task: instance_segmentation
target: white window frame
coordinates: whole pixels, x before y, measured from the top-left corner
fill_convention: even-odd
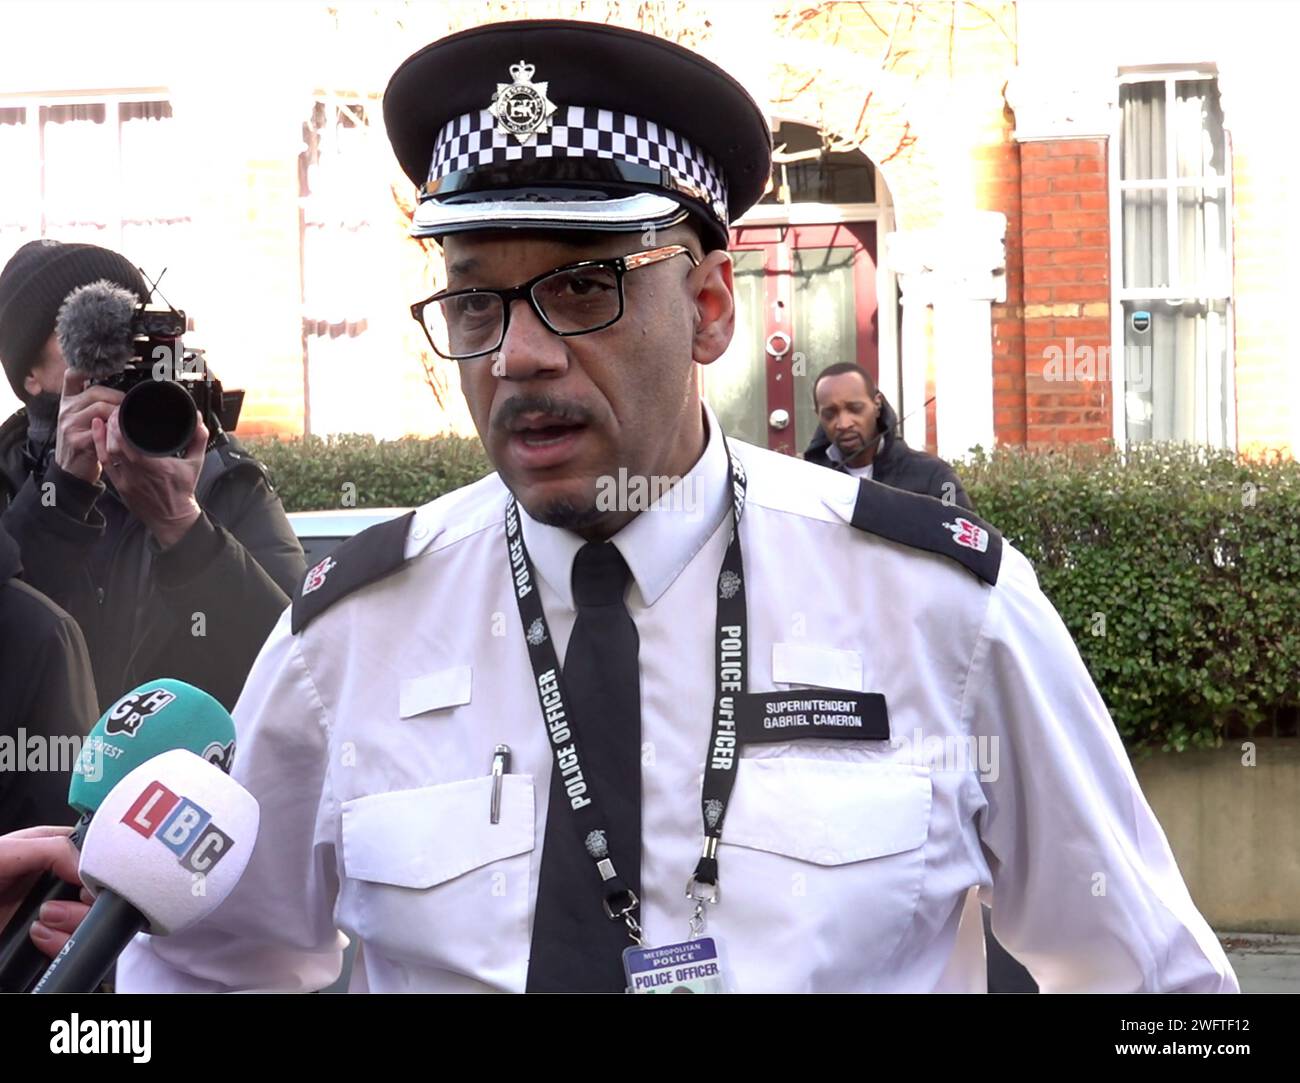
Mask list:
[[[1177,272],[1178,221],[1177,188],[1189,186],[1193,178],[1178,178],[1176,141],[1166,137],[1166,175],[1164,179],[1124,180],[1121,176],[1121,147],[1123,136],[1123,115],[1117,88],[1143,82],[1164,82],[1167,131],[1170,104],[1176,100],[1176,82],[1209,79],[1218,82],[1219,74],[1215,64],[1198,65],[1119,70],[1108,151],[1110,240],[1110,276],[1112,423],[1113,440],[1120,450],[1127,448],[1126,367],[1123,303],[1127,301],[1201,299],[1226,302],[1226,366],[1231,377],[1227,382],[1227,412],[1226,445],[1235,450],[1237,443],[1235,384],[1235,335],[1233,286],[1234,266],[1234,226],[1231,133],[1224,123],[1224,176],[1216,182],[1201,176],[1198,187],[1225,190],[1226,282],[1199,284],[1212,286],[1212,291],[1189,294],[1185,289],[1175,287],[1127,288],[1124,283],[1123,244],[1123,192],[1136,190],[1165,191],[1172,275]]]
[[[103,93],[0,95],[0,109],[25,109],[24,125],[32,161],[42,163],[40,108],[68,105],[105,105],[106,124],[111,117],[120,126],[120,104],[163,101],[171,103],[171,93],[162,87],[152,90],[116,91]],[[99,176],[113,186],[112,201],[114,216],[106,225],[111,236],[105,238],[105,246],[119,251],[123,246],[121,151],[120,132],[111,141],[111,157]],[[32,202],[36,212],[26,222],[34,240],[47,235],[43,178]]]

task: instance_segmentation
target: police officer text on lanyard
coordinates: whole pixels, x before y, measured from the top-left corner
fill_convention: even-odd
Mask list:
[[[717,584],[716,651],[716,688],[712,725],[701,798],[704,828],[704,851],[687,885],[686,896],[696,904],[690,920],[690,936],[698,936],[704,929],[706,904],[716,903],[719,897],[717,848],[736,774],[736,696],[746,691],[746,606],[739,526],[744,508],[746,480],[743,466],[728,449],[728,486],[733,498],[731,533]],[[512,576],[543,717],[558,770],[570,768],[570,782],[565,786],[574,825],[601,878],[604,910],[609,919],[625,921],[632,943],[641,944],[641,928],[637,916],[639,899],[614,868],[608,849],[608,823],[591,779],[581,770],[581,738],[566,708],[561,671],[534,581],[535,577],[520,527],[516,499],[511,495],[506,510],[506,538]]]

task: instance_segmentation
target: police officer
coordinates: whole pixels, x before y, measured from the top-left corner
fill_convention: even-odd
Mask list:
[[[440,355],[458,360],[466,401],[497,473],[355,538],[310,571],[258,659],[236,712],[241,747],[234,773],[261,801],[262,831],[245,878],[215,918],[176,938],[134,944],[118,968],[123,990],[317,989],[336,979],[347,936],[360,941],[353,990],[980,990],[985,980],[978,897],[992,903],[996,933],[1048,990],[1232,990],[1236,982],[1217,942],[1192,903],[1095,687],[1026,560],[979,519],[943,504],[729,440],[698,395],[697,368],[721,357],[735,329],[727,224],[761,196],[771,147],[765,117],[735,81],[699,56],[661,39],[602,25],[547,21],[488,25],[439,40],[406,61],[390,81],[383,109],[396,156],[422,193],[413,233],[442,243],[449,287],[413,307]],[[833,604],[844,597],[877,599],[894,614],[885,637],[869,606]]]

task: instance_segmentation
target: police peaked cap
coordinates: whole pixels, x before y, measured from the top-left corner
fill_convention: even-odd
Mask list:
[[[710,247],[727,245],[727,226],[760,199],[769,177],[772,139],[765,115],[737,81],[708,60],[676,44],[638,32],[596,23],[555,20],[527,20],[484,25],[440,39],[408,58],[392,76],[382,102],[387,133],[404,172],[420,189],[411,232],[415,237],[438,237],[467,230],[512,228],[623,231],[665,228],[694,215]]]

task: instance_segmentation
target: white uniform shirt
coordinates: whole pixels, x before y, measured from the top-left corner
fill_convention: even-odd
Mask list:
[[[983,991],[986,974],[977,894],[992,906],[995,933],[1046,990],[1236,990],[1236,981],[1214,936],[1194,907],[1097,691],[1026,560],[1007,545],[996,587],[946,557],[897,544],[848,525],[859,483],[844,475],[732,441],[750,480],[741,532],[749,619],[749,691],[836,686],[885,694],[892,742],[805,740],[745,747],[719,850],[721,902],[708,913],[708,933],[720,939],[730,988],[739,991]],[[235,713],[239,736],[234,774],[262,803],[262,828],[250,866],[234,893],[209,921],[169,939],[140,937],[118,964],[121,990],[319,989],[338,976],[345,930],[362,941],[351,988],[381,991],[523,990],[545,827],[551,757],[509,574],[502,519],[508,493],[496,475],[418,509],[400,570],[339,600],[294,636],[286,613],[260,654]],[[627,605],[639,631],[643,752],[642,920],[650,946],[686,939],[689,910],[683,891],[702,847],[701,782],[713,710],[715,589],[730,524],[725,455],[711,414],[708,450],[677,491],[697,506],[643,512],[613,539],[634,574]],[[561,660],[574,622],[569,571],[581,538],[523,517],[523,528]],[[492,749],[503,742],[514,752],[498,825],[489,824]]]

